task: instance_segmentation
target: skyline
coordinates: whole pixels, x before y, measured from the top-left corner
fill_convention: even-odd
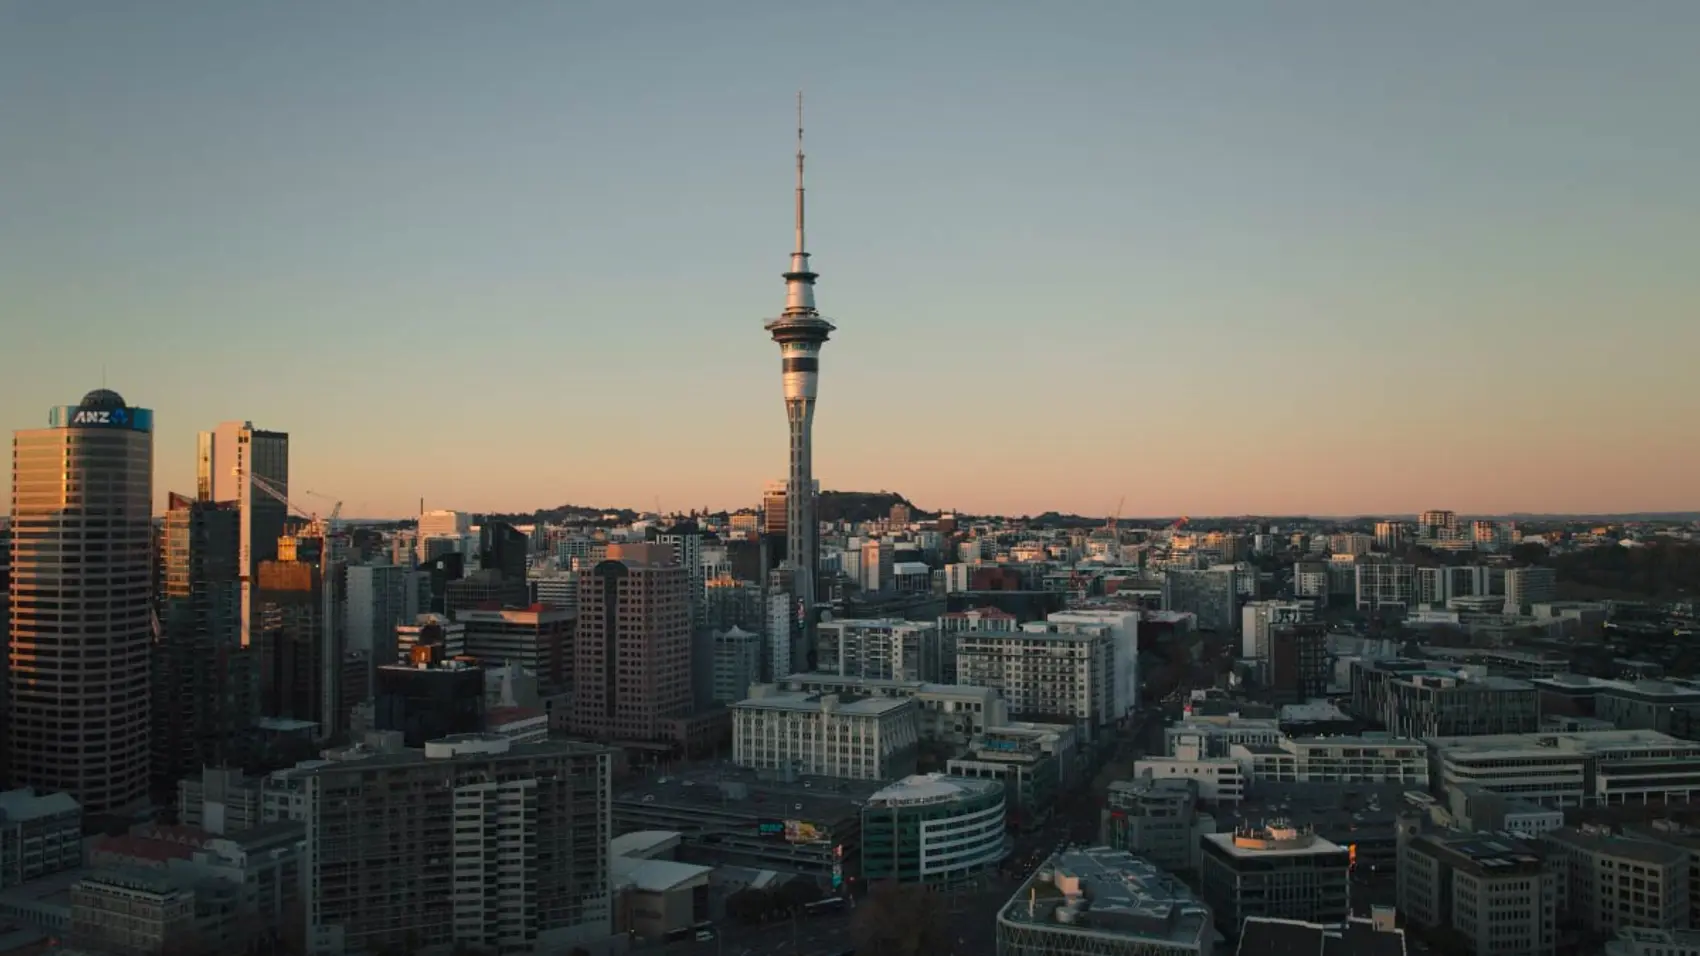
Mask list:
[[[1700,398],[1686,379],[1696,349],[1700,202],[1682,167],[1700,133],[1682,120],[1700,75],[1682,47],[1700,12],[1681,4],[1535,4],[1387,11],[1318,3],[1316,20],[1228,4],[1229,12],[1112,9],[1088,26],[1015,6],[819,13],[808,50],[788,48],[778,4],[740,3],[660,20],[592,4],[581,11],[515,5],[498,23],[448,6],[299,4],[285,12],[186,2],[145,12],[96,2],[71,10],[0,4],[0,82],[23,94],[0,101],[0,313],[5,319],[0,425],[41,428],[48,411],[103,383],[156,413],[156,495],[193,490],[195,433],[232,418],[291,433],[292,487],[332,492],[355,517],[396,517],[426,507],[519,512],[569,503],[677,510],[750,506],[785,469],[785,421],[760,324],[780,314],[790,212],[791,98],[800,85],[810,101],[811,236],[836,334],[814,451],[824,489],[900,492],[923,508],[1006,514],[1107,513],[1124,494],[1129,514],[1599,513],[1700,510],[1693,483]]]

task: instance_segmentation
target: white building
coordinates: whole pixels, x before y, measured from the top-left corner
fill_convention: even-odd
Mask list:
[[[1095,739],[1101,729],[1118,719],[1115,695],[1115,643],[1108,625],[1092,625],[1065,632],[1050,629],[1050,625],[1039,622],[1015,632],[958,631],[957,636],[957,683],[997,689],[1013,715],[1050,722],[1062,720],[1076,724],[1085,740]]]
[[[454,621],[445,615],[425,613],[417,616],[412,624],[403,624],[395,626],[395,660],[380,663],[410,664],[411,649],[424,638],[428,640],[440,640],[444,645],[444,655],[450,658],[466,654],[466,627],[464,623]]]
[[[1384,608],[1409,608],[1416,603],[1415,569],[1412,565],[1387,561],[1359,561],[1354,563],[1356,586],[1356,603],[1359,611],[1375,611]]]
[[[1242,609],[1242,656],[1249,659],[1268,660],[1270,636],[1277,627],[1308,622],[1314,618],[1314,605],[1307,601],[1254,601],[1246,604]]]
[[[1426,787],[1429,779],[1428,750],[1423,741],[1377,735],[1332,737],[1281,738],[1272,745],[1232,745],[1228,755],[1238,763],[1247,779],[1254,783],[1407,784],[1417,788]]]
[[[1553,602],[1557,596],[1556,569],[1543,567],[1508,568],[1505,572],[1505,596],[1504,607],[1505,613],[1514,615],[1528,613],[1533,604]]]
[[[1138,710],[1140,681],[1138,666],[1139,652],[1138,630],[1141,616],[1138,611],[1103,609],[1078,609],[1049,614],[1045,621],[1060,633],[1086,628],[1107,627],[1114,649],[1114,707],[1119,716],[1128,716]]]
[[[1686,803],[1700,799],[1700,743],[1649,730],[1606,730],[1551,734],[1510,734],[1428,738],[1431,766],[1439,771],[1441,784],[1448,787],[1474,783],[1494,792],[1519,797],[1550,806],[1602,806],[1659,802]]]
[[[817,641],[817,670],[844,676],[896,680],[948,682],[954,668],[946,643],[935,624],[894,619],[842,619],[819,623]]]
[[[789,676],[779,683],[783,690],[812,694],[832,693],[842,696],[872,696],[914,699],[918,705],[919,734],[922,739],[951,744],[965,744],[973,737],[992,728],[1002,728],[1009,724],[1007,706],[999,694],[991,688],[954,684],[847,677],[825,673],[802,673]]]
[[[1177,778],[1194,780],[1198,784],[1200,800],[1213,805],[1234,805],[1244,799],[1247,780],[1238,762],[1229,758],[1182,759],[1169,757],[1149,757],[1135,761],[1133,778],[1146,777],[1157,779]]]
[[[917,704],[912,699],[889,697],[843,698],[836,694],[811,694],[781,691],[769,684],[751,687],[751,697],[733,705],[733,760],[739,766],[820,776],[873,780],[890,779],[912,772],[919,738]]]
[[[579,580],[578,572],[567,570],[536,570],[528,573],[529,581],[533,590],[536,602],[557,608],[576,609]]]

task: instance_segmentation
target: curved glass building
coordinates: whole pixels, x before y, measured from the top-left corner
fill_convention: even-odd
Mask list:
[[[977,878],[985,871],[996,866],[1007,854],[1005,790],[999,781],[956,777],[936,773],[910,776],[873,793],[862,809],[862,874],[868,881],[893,880],[944,888]]]

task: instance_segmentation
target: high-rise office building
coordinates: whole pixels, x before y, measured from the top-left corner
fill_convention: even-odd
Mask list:
[[[11,532],[8,517],[0,517],[0,719],[8,714],[9,689],[10,593]],[[8,735],[0,731],[0,792],[9,789]]]
[[[344,727],[348,709],[355,702],[343,700],[343,661],[345,656],[346,566],[329,555],[328,540],[320,537],[285,537],[279,542],[279,560],[261,563],[258,585],[260,628],[262,711],[264,715],[316,722],[321,737],[332,736]]]
[[[786,522],[787,512],[786,497],[787,485],[785,481],[770,481],[765,484],[762,501],[762,521],[760,530],[762,534],[784,536],[786,532]]]
[[[277,542],[284,533],[288,516],[289,472],[289,434],[253,428],[252,422],[223,422],[213,431],[198,433],[197,498],[204,501],[235,502],[239,512],[239,546],[243,577],[240,588],[242,606],[240,644],[244,648],[253,644],[253,630],[258,610],[255,594],[260,563],[277,558]]]
[[[795,242],[789,270],[784,275],[787,285],[787,300],[782,314],[764,326],[781,349],[785,405],[789,428],[789,469],[786,492],[786,561],[792,571],[790,584],[802,629],[796,643],[806,652],[815,640],[815,599],[819,528],[812,464],[812,424],[818,389],[819,354],[835,326],[820,315],[815,305],[814,288],[817,277],[810,264],[805,242],[804,163],[801,100],[799,95],[795,199]]]
[[[569,742],[517,744],[490,734],[464,734],[426,743],[424,749],[338,761],[299,774],[306,833],[305,872],[306,924],[316,952],[415,951],[463,943],[501,953],[564,952],[578,941],[604,941],[611,932],[609,843],[611,838],[610,752],[604,748]]]
[[[641,741],[661,739],[664,719],[686,716],[692,711],[691,659],[688,578],[667,547],[656,544],[609,545],[608,559],[598,564],[581,583],[575,647],[574,733],[599,739]]]
[[[396,627],[412,620],[424,610],[418,597],[420,576],[397,564],[353,565],[347,569],[347,617],[346,646],[349,651],[365,651],[379,665],[391,664],[397,661]]]
[[[685,570],[688,581],[691,621],[693,632],[703,629],[705,624],[705,577],[702,559],[703,535],[695,521],[687,520],[678,522],[658,534],[657,542],[671,549],[677,563]]]
[[[527,557],[530,550],[530,541],[528,536],[507,522],[489,520],[480,527],[479,565],[482,570],[497,570],[506,579],[513,581],[524,581],[527,576]]]
[[[180,779],[199,772],[201,768],[239,762],[238,748],[257,711],[257,649],[240,646],[241,588],[239,510],[236,503],[194,499],[172,493],[161,529],[162,575],[158,612],[161,625],[152,647],[151,774],[155,799],[170,803]]]
[[[13,783],[47,791],[67,791],[89,812],[121,809],[146,797],[148,783],[149,663],[152,557],[152,412],[128,406],[117,393],[102,388],[86,395],[78,405],[52,409],[48,428],[16,431],[13,442],[10,691],[6,719]]]

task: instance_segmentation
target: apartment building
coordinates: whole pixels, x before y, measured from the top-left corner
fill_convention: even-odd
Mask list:
[[[1527,567],[1523,568],[1510,568],[1505,571],[1505,594],[1504,609],[1507,614],[1528,614],[1533,604],[1553,602],[1557,597],[1556,569],[1544,567]]]
[[[1049,630],[1042,623],[1014,632],[960,631],[957,635],[957,683],[994,689],[1005,700],[1011,715],[1050,723],[1065,722],[1076,725],[1083,738],[1090,740],[1119,717],[1115,705],[1115,638],[1108,627],[1085,628],[1067,633]]]
[[[1543,840],[1566,873],[1566,893],[1560,909],[1595,933],[1611,933],[1621,928],[1688,929],[1690,916],[1690,859],[1683,847],[1617,836],[1606,828],[1585,825],[1580,828],[1563,827],[1545,834]]]
[[[782,690],[812,694],[835,693],[845,697],[885,697],[914,699],[918,706],[918,729],[921,740],[959,746],[990,729],[1005,727],[1009,722],[1007,706],[998,693],[990,688],[965,685],[848,677],[827,673],[792,674],[776,684]]]
[[[309,950],[316,954],[353,954],[388,947],[431,947],[463,942],[508,953],[568,947],[576,942],[606,938],[611,931],[609,859],[611,749],[574,742],[517,744],[493,735],[467,734],[428,743],[424,749],[379,753],[337,761],[299,773],[307,831],[305,900]]]
[[[949,640],[941,634],[936,624],[892,619],[844,619],[819,623],[816,652],[817,669],[847,677],[950,683],[954,678],[955,664]]]
[[[1230,635],[1236,633],[1239,622],[1239,585],[1237,568],[1233,565],[1217,565],[1207,569],[1170,569],[1165,572],[1163,582],[1163,610],[1196,614],[1199,629]]]
[[[0,792],[0,889],[16,886],[54,873],[77,868],[82,864],[81,832],[83,817],[82,807],[66,792],[38,794],[29,788]]]
[[[855,780],[885,780],[914,773],[919,738],[917,705],[913,699],[893,697],[858,697],[831,693],[817,694],[784,691],[766,684],[751,687],[751,697],[733,705],[733,761],[739,766]]]
[[[1354,736],[1303,738],[1282,738],[1272,744],[1234,744],[1229,749],[1228,756],[1239,763],[1251,783],[1408,784],[1414,789],[1425,789],[1429,781],[1428,748],[1423,741],[1377,734]]]
[[[1357,609],[1365,614],[1386,609],[1406,609],[1416,604],[1415,566],[1391,561],[1356,561],[1354,565]]]
[[[1259,660],[1268,660],[1270,638],[1276,628],[1283,625],[1308,623],[1315,618],[1315,603],[1310,601],[1250,601],[1242,607],[1241,620],[1242,657]]]
[[[1469,956],[1551,956],[1557,947],[1557,912],[1564,897],[1564,871],[1543,859],[1546,855],[1538,844],[1501,834],[1481,834],[1450,830],[1425,833],[1415,816],[1400,819],[1398,862],[1396,867],[1398,908],[1410,927],[1447,932]]]

